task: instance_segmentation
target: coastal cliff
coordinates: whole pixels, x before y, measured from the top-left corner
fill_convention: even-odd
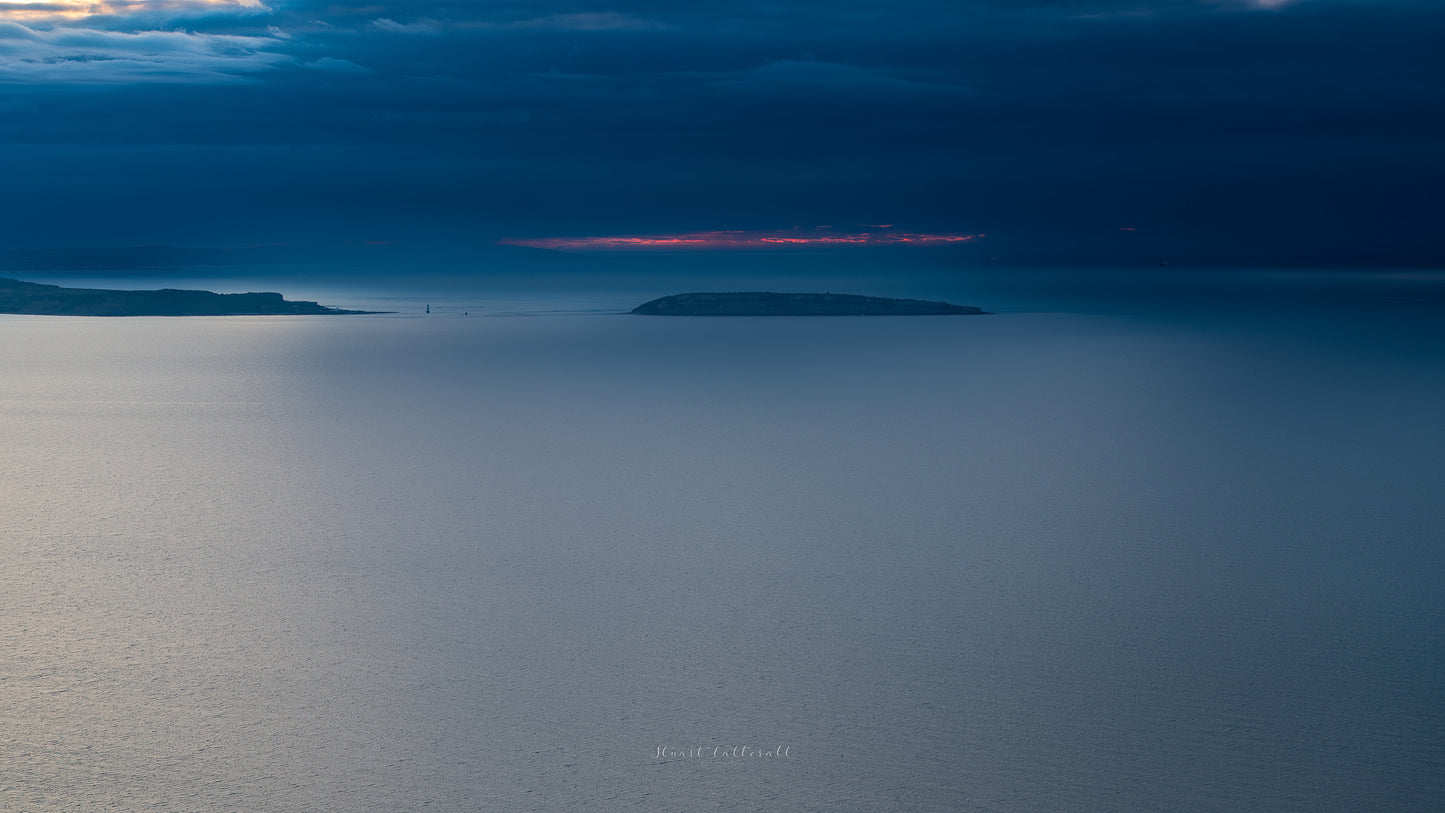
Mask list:
[[[280,293],[264,292],[220,294],[207,291],[167,289],[147,291],[69,288],[0,277],[0,313],[38,315],[94,316],[167,316],[357,314],[368,312],[324,307],[315,302],[285,300]]]

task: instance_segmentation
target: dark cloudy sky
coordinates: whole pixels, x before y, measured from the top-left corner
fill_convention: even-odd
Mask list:
[[[916,234],[987,234],[993,245],[1082,250],[1138,245],[1190,250],[1331,252],[1445,249],[1440,235],[1445,181],[1445,4],[1435,0],[1062,0],[1058,2],[743,0],[711,3],[652,0],[497,0],[0,2],[0,248],[154,244],[228,246],[298,241],[396,241],[405,244],[463,245],[548,238],[830,228],[846,233],[881,224]]]

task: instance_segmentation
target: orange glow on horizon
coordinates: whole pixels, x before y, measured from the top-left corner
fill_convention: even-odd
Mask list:
[[[783,232],[711,231],[652,235],[510,239],[499,240],[499,244],[561,250],[679,248],[736,248],[811,245],[935,245],[967,242],[982,238],[985,234],[942,234],[871,231],[851,233],[836,233],[826,230],[803,231],[794,230]]]

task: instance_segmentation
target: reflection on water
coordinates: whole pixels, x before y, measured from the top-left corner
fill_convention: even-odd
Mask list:
[[[1227,309],[1101,297],[1069,314],[1021,288],[1003,316],[873,319],[666,319],[578,314],[516,319],[333,318],[89,319],[0,317],[0,414],[6,460],[0,481],[0,718],[6,767],[0,808],[310,811],[636,808],[852,810],[1433,810],[1442,807],[1440,528],[1445,394],[1438,315],[1423,303],[1343,308],[1349,297],[1272,310],[1255,294],[1192,300],[1236,303]]]

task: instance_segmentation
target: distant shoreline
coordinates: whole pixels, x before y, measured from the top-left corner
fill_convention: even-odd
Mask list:
[[[934,301],[826,293],[731,292],[727,293],[685,293],[658,298],[638,306],[630,313],[642,315],[713,316],[827,316],[872,315],[908,316],[917,315],[979,315],[987,313],[980,308]]]
[[[328,307],[315,302],[286,300],[279,292],[258,292],[223,294],[208,291],[169,289],[147,291],[71,288],[0,277],[0,314],[74,316],[216,316],[255,315],[351,315],[381,313]]]

